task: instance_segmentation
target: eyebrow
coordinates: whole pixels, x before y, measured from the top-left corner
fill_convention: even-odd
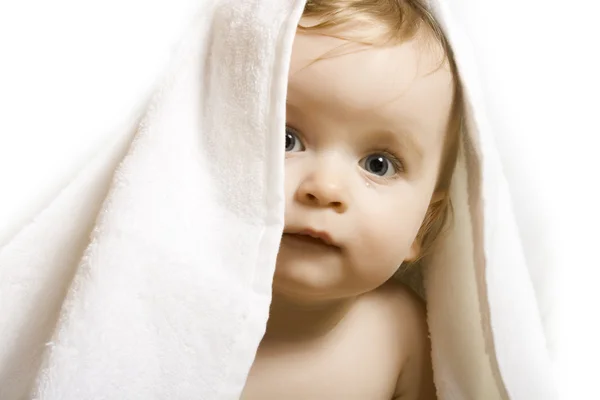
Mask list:
[[[414,159],[417,161],[422,161],[424,157],[424,153],[422,147],[414,137],[414,133],[407,130],[380,130],[375,133],[376,140],[380,141],[391,147],[400,147],[404,152],[408,152],[410,155],[409,157]]]
[[[286,103],[285,101],[286,107],[286,111],[290,109],[294,112],[300,114],[304,116],[305,115],[302,109],[296,105],[291,102],[288,93],[288,95],[286,98]]]

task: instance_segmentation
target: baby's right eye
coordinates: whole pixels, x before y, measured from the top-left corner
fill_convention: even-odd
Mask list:
[[[305,148],[300,139],[298,134],[290,127],[286,126],[286,135],[285,152],[297,152],[304,151]]]

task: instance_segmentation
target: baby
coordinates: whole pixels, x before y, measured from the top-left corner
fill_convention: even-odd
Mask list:
[[[440,30],[421,0],[373,0],[365,1],[325,0],[308,2],[294,42],[288,83],[286,141],[285,226],[276,268],[269,322],[241,398],[253,400],[344,400],[435,399],[425,309],[420,299],[407,288],[391,279],[400,265],[409,266],[426,254],[441,231],[450,209],[449,186],[456,159],[462,111],[459,85],[450,50]]]

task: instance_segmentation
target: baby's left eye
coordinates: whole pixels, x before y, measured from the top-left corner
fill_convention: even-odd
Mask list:
[[[397,172],[396,161],[389,158],[391,157],[381,154],[372,154],[362,159],[360,162],[361,167],[368,172],[378,176],[385,177],[389,177],[394,176]]]
[[[286,126],[285,149],[286,152],[297,152],[305,150],[304,146],[297,134],[294,130]]]

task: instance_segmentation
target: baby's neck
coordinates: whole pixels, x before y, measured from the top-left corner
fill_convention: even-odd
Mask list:
[[[263,341],[274,342],[285,342],[315,340],[325,337],[337,327],[347,315],[352,307],[355,298],[348,298],[316,302],[300,302],[275,294],[272,300],[266,333]]]

